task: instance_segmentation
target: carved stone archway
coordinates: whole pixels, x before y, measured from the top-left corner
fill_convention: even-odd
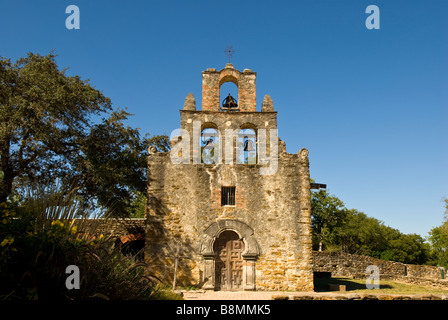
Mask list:
[[[243,222],[232,219],[223,219],[213,223],[204,231],[204,240],[202,241],[200,254],[204,257],[204,283],[203,288],[206,289],[214,290],[216,286],[215,275],[215,264],[216,254],[213,247],[215,240],[219,237],[222,232],[229,230],[234,231],[244,243],[244,251],[242,255],[244,263],[243,266],[243,290],[255,290],[255,267],[256,261],[260,253],[259,247],[255,238],[253,229]]]

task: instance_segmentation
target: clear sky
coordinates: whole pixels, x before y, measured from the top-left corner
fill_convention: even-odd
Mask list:
[[[201,104],[201,72],[208,68],[223,69],[227,61],[223,50],[230,44],[236,50],[231,62],[239,70],[246,68],[257,71],[257,111],[265,94],[270,95],[278,112],[279,137],[286,142],[288,152],[295,153],[305,146],[309,151],[311,177],[317,182],[327,184],[329,192],[339,197],[348,207],[357,209],[404,233],[417,233],[425,237],[430,229],[441,224],[444,212],[443,197],[448,197],[448,0],[395,0],[223,1],[162,1],[0,0],[0,55],[15,60],[29,52],[47,54],[54,48],[60,68],[70,67],[68,74],[77,74],[87,79],[111,99],[115,107],[126,107],[133,115],[128,125],[141,128],[142,134],[169,134],[180,125],[179,112],[188,93],[193,92],[198,108]],[[80,11],[80,30],[66,29],[66,6],[76,4]],[[369,15],[365,13],[367,5],[376,5],[380,10],[380,29],[367,30],[365,22]]]

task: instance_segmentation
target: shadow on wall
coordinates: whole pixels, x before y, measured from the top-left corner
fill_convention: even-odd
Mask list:
[[[176,286],[184,287],[193,286],[201,287],[203,284],[194,282],[192,272],[193,267],[192,263],[195,253],[189,240],[181,238],[182,230],[167,232],[167,228],[165,222],[170,220],[170,212],[157,197],[150,195],[147,204],[147,218],[146,231],[145,262],[151,266],[151,270],[166,286],[172,286],[175,274],[176,272]]]

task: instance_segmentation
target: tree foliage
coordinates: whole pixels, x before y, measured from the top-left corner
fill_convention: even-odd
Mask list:
[[[79,146],[88,133],[85,128],[90,126],[89,116],[111,110],[111,101],[100,92],[92,87],[88,81],[81,80],[79,76],[67,76],[64,70],[59,70],[53,54],[45,56],[29,53],[26,58],[21,58],[13,65],[9,59],[1,58],[0,63],[1,90],[0,99],[0,140],[1,168],[3,172],[3,178],[0,183],[0,202],[4,202],[13,189],[13,180],[27,177],[45,179],[55,176],[60,176],[70,168],[70,164],[79,156]]]
[[[76,165],[69,171],[70,179],[78,181],[78,185],[82,186],[83,197],[89,200],[95,198],[102,206],[114,206],[114,211],[123,215],[130,215],[135,209],[133,205],[137,192],[144,192],[146,188],[147,142],[140,138],[138,130],[128,127],[123,124],[129,114],[122,110],[112,112],[109,118],[104,118],[102,123],[93,126],[81,147],[82,157],[77,158]]]
[[[341,233],[343,224],[346,218],[347,212],[343,202],[335,196],[331,195],[325,190],[319,190],[318,192],[314,192],[311,200],[312,216],[312,224],[313,236],[319,247],[319,251],[321,251],[323,244],[337,243]]]
[[[353,209],[349,211],[346,224],[343,229],[341,237],[341,247],[343,251],[355,254],[370,255],[368,256],[380,257],[382,251],[387,250],[388,242],[395,231],[391,228],[385,226],[382,222],[363,213]]]
[[[4,202],[13,192],[19,190],[29,180],[43,184],[51,184],[57,180],[78,188],[80,197],[104,207],[114,207],[117,215],[128,215],[133,209],[133,205],[138,193],[146,190],[146,163],[147,149],[150,144],[158,147],[159,151],[166,151],[169,145],[167,136],[140,137],[139,131],[124,124],[130,114],[121,109],[113,110],[111,100],[90,84],[89,80],[82,80],[79,75],[71,76],[67,75],[66,70],[60,70],[55,60],[56,56],[52,53],[45,56],[29,53],[26,57],[19,59],[14,63],[5,58],[0,58],[0,153],[1,157],[0,202]],[[100,123],[93,122],[94,118],[102,118]]]
[[[324,190],[312,193],[312,219],[313,245],[314,249],[323,247],[327,250],[341,251],[353,254],[365,255],[383,259],[412,264],[432,264],[431,253],[429,249],[429,245],[424,238],[416,234],[403,234],[398,230],[385,225],[382,221],[368,216],[364,213],[354,209],[349,210],[344,206],[343,202],[333,195]],[[441,243],[438,252],[446,252],[441,248],[447,248],[448,241],[448,237],[441,236],[441,231],[437,228],[434,232],[434,238]]]
[[[152,146],[156,147],[157,151],[160,152],[167,152],[171,149],[171,145],[169,139],[170,138],[166,135],[157,135],[150,137],[147,142],[148,146]]]
[[[432,254],[433,264],[441,266],[448,268],[448,199],[445,199],[445,209],[446,207],[445,216],[443,222],[441,226],[432,228],[429,233],[428,240],[430,244],[431,254]]]

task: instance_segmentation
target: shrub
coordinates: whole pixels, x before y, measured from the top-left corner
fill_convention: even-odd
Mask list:
[[[133,257],[123,256],[119,249],[114,248],[113,239],[99,234],[97,229],[99,218],[107,219],[107,214],[100,214],[94,219],[86,219],[86,212],[91,213],[93,209],[83,207],[76,197],[76,192],[72,190],[66,192],[52,188],[44,190],[39,188],[31,190],[24,199],[15,203],[0,203],[0,299],[15,300],[15,299],[64,300],[114,299],[125,300],[174,298],[169,292],[163,289],[156,278],[151,276],[149,266],[143,262],[135,262]],[[65,269],[70,265],[77,265],[80,271],[80,289],[68,289],[65,282],[68,276]]]

